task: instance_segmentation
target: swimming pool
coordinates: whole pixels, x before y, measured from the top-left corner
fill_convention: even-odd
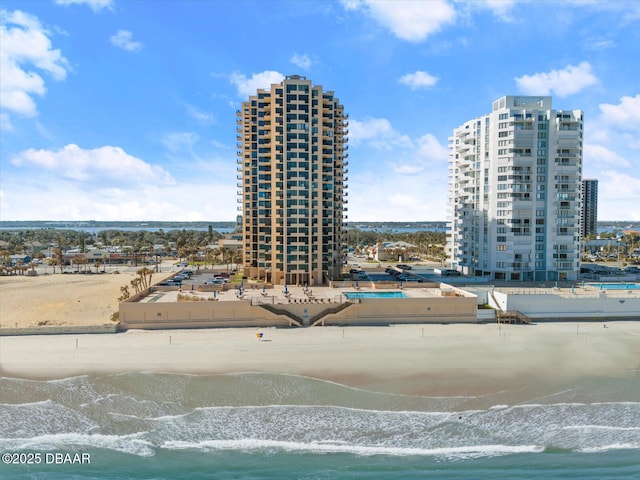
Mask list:
[[[369,299],[392,298],[409,298],[402,292],[397,292],[343,292],[344,296],[348,299]]]
[[[598,289],[603,290],[640,290],[640,284],[634,283],[617,283],[613,284],[605,283],[595,283],[588,285]]]

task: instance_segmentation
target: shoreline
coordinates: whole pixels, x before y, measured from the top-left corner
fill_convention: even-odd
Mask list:
[[[31,379],[52,380],[87,374],[110,374],[144,372],[197,374],[267,373],[295,375],[331,382],[375,392],[417,396],[490,396],[516,402],[552,393],[590,378],[622,378],[640,374],[640,322],[636,321],[607,322],[607,327],[593,322],[522,325],[471,324],[379,326],[371,327],[320,327],[303,329],[247,328],[148,331],[133,330],[115,335],[91,334],[0,337],[0,376]],[[258,331],[264,334],[261,342],[255,337]]]

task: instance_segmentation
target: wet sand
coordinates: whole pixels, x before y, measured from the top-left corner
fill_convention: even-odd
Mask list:
[[[532,325],[463,324],[443,325],[411,325],[380,327],[317,327],[301,329],[257,329],[250,328],[158,331],[131,331],[119,334],[0,337],[0,376],[52,379],[91,373],[138,372],[142,371],[190,373],[197,374],[253,372],[284,373],[311,377],[374,391],[414,395],[442,396],[503,394],[513,399],[522,394],[530,399],[592,377],[622,378],[640,373],[640,322],[607,322],[607,329],[600,323],[551,323]],[[259,332],[264,333],[261,342],[255,335]]]

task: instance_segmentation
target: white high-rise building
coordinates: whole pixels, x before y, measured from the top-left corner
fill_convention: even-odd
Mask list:
[[[513,281],[577,280],[579,271],[583,120],[582,110],[552,110],[552,97],[506,96],[493,102],[492,112],[474,119],[456,128],[449,140],[449,260],[452,267],[465,274]]]

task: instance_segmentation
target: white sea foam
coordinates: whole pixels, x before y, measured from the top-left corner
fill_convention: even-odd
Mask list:
[[[43,401],[20,403],[16,404],[0,403],[0,407],[16,408],[33,407],[48,406],[53,404],[52,400],[48,399]]]
[[[309,443],[267,440],[247,438],[235,440],[209,440],[200,442],[168,441],[163,444],[162,448],[178,450],[188,449],[205,450],[230,450],[251,451],[276,449],[293,452],[328,453],[348,453],[365,456],[374,455],[409,456],[438,456],[448,458],[471,458],[503,455],[517,453],[538,453],[544,451],[543,447],[532,445],[520,445],[516,446],[504,445],[474,445],[446,448],[413,448],[347,444],[343,442],[311,442]]]
[[[16,450],[59,450],[70,449],[74,447],[91,448],[102,448],[140,456],[153,456],[155,453],[155,449],[152,443],[142,438],[146,432],[139,432],[139,433],[127,435],[112,435],[92,434],[70,433],[50,434],[29,438],[17,438],[0,440],[0,446],[5,451]]]
[[[563,430],[601,430],[622,431],[640,431],[640,427],[622,427],[602,425],[572,425],[563,427]]]
[[[577,450],[583,453],[596,453],[614,450],[640,450],[640,443],[616,443],[612,444],[594,447],[581,448]]]

